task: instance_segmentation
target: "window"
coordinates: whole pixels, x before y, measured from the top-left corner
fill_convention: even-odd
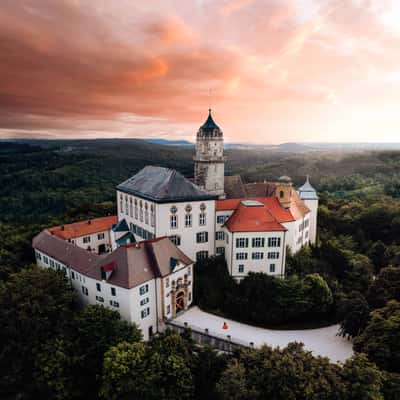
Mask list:
[[[217,247],[216,250],[217,255],[223,255],[225,252],[225,248],[223,247]]]
[[[242,252],[238,252],[240,253],[236,253],[236,259],[239,260],[247,260],[248,256],[248,253]]]
[[[208,241],[208,232],[206,231],[202,232],[200,232],[196,234],[196,239],[197,243],[207,243]]]
[[[167,289],[169,286],[169,277],[167,277],[166,280],[165,285]]]
[[[172,235],[174,236],[170,236],[169,238],[173,244],[174,243],[176,246],[180,246],[181,244],[181,237],[178,235]]]
[[[309,235],[309,231],[307,230],[305,233],[305,238],[307,239]]]
[[[148,226],[149,222],[149,217],[148,204],[146,201],[145,206],[145,224],[147,224]]]
[[[90,242],[91,239],[90,236],[85,236],[87,237],[83,237],[83,243],[85,243],[85,244]]]
[[[129,215],[128,204],[128,199],[126,195],[125,198],[125,214],[128,215]]]
[[[282,198],[284,197],[284,192],[282,191],[281,190],[279,195],[281,199]]]
[[[192,215],[190,213],[186,213],[185,216],[185,227],[191,227],[192,225]]]
[[[186,213],[190,213],[192,211],[192,207],[189,203],[188,205],[186,205],[185,209]]]
[[[134,207],[135,219],[138,219],[138,203],[136,198],[134,201],[134,205],[135,205]]]
[[[239,264],[238,267],[238,272],[240,273],[244,273],[244,264]]]
[[[104,303],[104,298],[100,296],[96,296],[96,301],[101,302],[99,303]]]
[[[167,305],[167,311],[166,312],[168,316],[170,313],[170,305]]]
[[[170,228],[172,229],[176,229],[177,227],[177,215],[174,214],[170,216]]]
[[[249,242],[248,238],[237,238],[236,241],[236,247],[239,248],[247,248],[248,246],[248,242]]]
[[[309,225],[309,221],[307,218],[304,222],[304,226],[306,229]]]
[[[104,233],[100,233],[96,236],[98,236],[98,240],[100,240],[104,239],[105,235]]]
[[[39,252],[36,252],[36,256],[37,260],[41,260],[41,256]]]
[[[100,283],[96,283],[96,288],[98,292],[101,292],[101,287]]]
[[[75,275],[73,271],[71,271],[71,278],[74,279],[75,279]]]
[[[264,258],[264,253],[262,252],[253,252],[252,255],[252,259],[255,260],[260,260]]]
[[[196,253],[196,259],[197,261],[202,260],[208,258],[208,251],[200,251]]]
[[[139,203],[140,208],[139,206],[140,210],[139,211],[140,215],[139,213],[140,217],[140,221],[143,222],[143,204],[141,200]]]
[[[55,264],[53,259],[50,259],[50,265],[53,269],[54,268]]]
[[[268,252],[267,257],[269,259],[279,259],[279,252]]]
[[[119,303],[117,301],[111,300],[110,301],[110,305],[117,308],[119,307]]]
[[[188,270],[188,274],[190,277],[191,273],[191,268],[189,265]]]
[[[82,286],[82,293],[87,296],[88,296],[88,289],[84,286]]]
[[[217,218],[217,223],[220,224],[224,224],[225,220],[226,220],[226,216],[222,215],[218,215]]]
[[[199,225],[202,226],[206,225],[206,214],[202,212],[202,213],[199,214]]]
[[[120,196],[120,212],[123,213],[123,198],[121,193]]]
[[[150,314],[150,309],[148,306],[147,308],[141,311],[141,317],[142,319],[146,317]]]
[[[271,247],[280,247],[281,243],[281,238],[275,237],[271,237],[273,238],[268,238],[268,246]]]
[[[130,216],[133,217],[133,209],[132,198],[130,198]]]
[[[142,295],[148,292],[149,291],[149,287],[148,284],[146,284],[144,285],[139,288],[139,292],[141,296]]]
[[[142,306],[148,303],[149,303],[149,298],[147,297],[145,298],[140,301],[140,305]]]
[[[155,219],[154,206],[155,205],[151,204],[150,209],[150,218],[151,226],[154,227],[155,223]]]
[[[275,271],[275,264],[270,264],[269,271],[272,273],[276,272]]]
[[[188,301],[190,302],[192,298],[191,292],[188,292]]]
[[[112,287],[111,288],[111,294],[112,296],[116,296],[116,288]]]
[[[252,241],[252,247],[264,247],[265,243],[265,238],[253,238]]]
[[[216,240],[224,240],[225,238],[225,232],[223,231],[217,231],[216,234]]]

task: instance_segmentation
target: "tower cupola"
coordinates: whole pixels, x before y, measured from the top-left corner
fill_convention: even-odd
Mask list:
[[[207,118],[203,125],[201,125],[197,133],[194,159],[195,163],[195,170],[194,172],[195,184],[202,188],[211,194],[224,197],[224,162],[225,164],[224,149],[223,132],[215,122],[211,114],[211,109],[209,109],[209,113]]]

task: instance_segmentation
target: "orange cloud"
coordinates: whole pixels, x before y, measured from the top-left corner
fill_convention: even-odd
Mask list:
[[[297,140],[359,140],[391,138],[400,128],[396,110],[400,97],[400,80],[393,79],[400,69],[399,34],[387,20],[387,9],[378,0],[356,1],[234,0],[217,4],[211,1],[166,2],[151,0],[136,5],[129,1],[113,2],[102,0],[87,2],[68,0],[23,0],[19,1],[3,0],[0,18],[0,136],[102,136],[107,133],[115,137],[158,135],[190,138],[202,121],[211,100],[217,119],[230,141],[279,142]],[[209,88],[213,93],[210,101]]]

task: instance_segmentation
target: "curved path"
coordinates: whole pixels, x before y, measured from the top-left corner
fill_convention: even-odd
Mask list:
[[[273,330],[256,327],[220,317],[203,311],[196,307],[192,307],[188,310],[179,316],[174,320],[183,323],[185,322],[194,329],[203,331],[207,328],[210,334],[215,334],[218,336],[225,336],[230,335],[233,341],[248,344],[253,341],[255,347],[259,347],[266,344],[272,347],[286,347],[289,342],[300,342],[304,343],[305,349],[310,351],[316,356],[318,355],[327,357],[333,362],[341,361],[342,362],[349,358],[353,354],[352,343],[346,339],[336,335],[340,326],[336,325],[322,328],[302,330]],[[222,327],[225,321],[228,325],[228,329],[224,330]]]

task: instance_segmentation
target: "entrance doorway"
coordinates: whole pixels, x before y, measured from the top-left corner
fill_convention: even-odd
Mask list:
[[[153,335],[153,327],[151,326],[149,326],[148,331],[148,335],[150,339]]]
[[[176,294],[176,314],[180,313],[179,312],[184,310],[184,291],[181,291]]]
[[[106,248],[105,244],[102,244],[98,246],[98,254],[101,254],[106,252]]]

